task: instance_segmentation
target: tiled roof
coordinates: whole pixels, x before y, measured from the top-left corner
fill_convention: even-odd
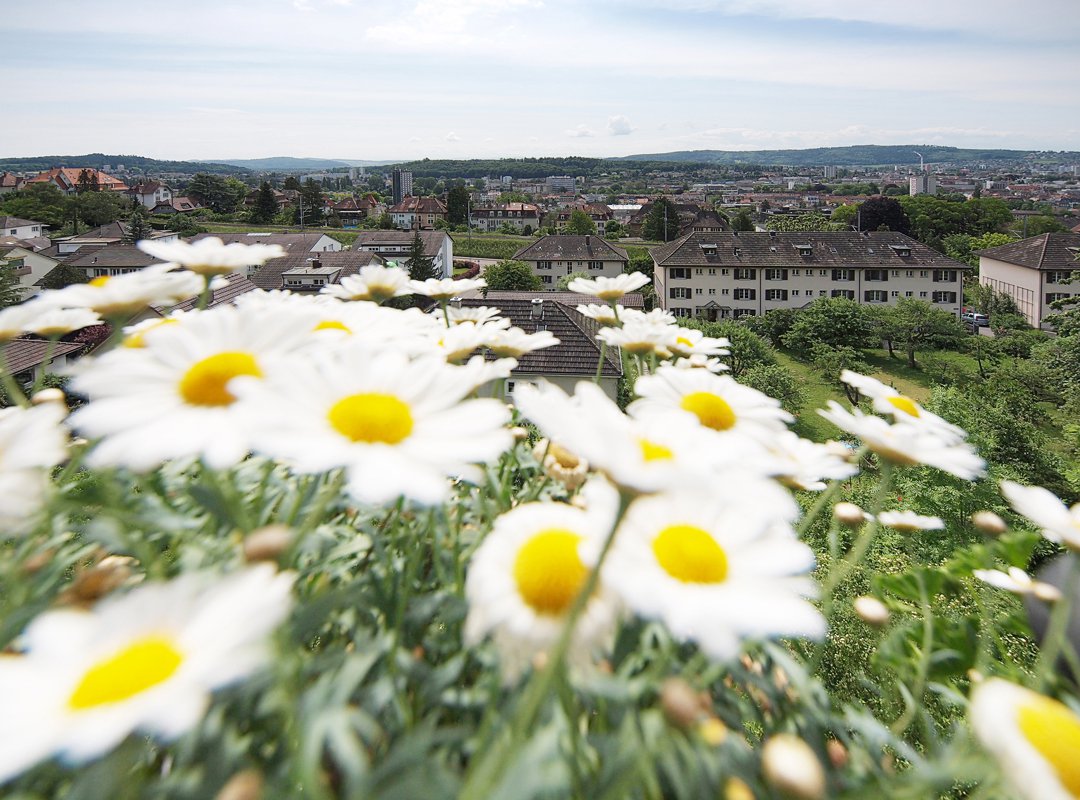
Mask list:
[[[42,227],[43,223],[10,216],[0,217],[0,228],[14,228],[37,225]]]
[[[402,201],[389,209],[390,213],[409,213],[446,214],[446,208],[437,198],[431,197],[422,197],[406,196]]]
[[[892,268],[908,267],[970,270],[968,266],[952,259],[901,233],[876,231],[866,233],[846,232],[694,232],[652,250],[652,256],[656,265],[664,267],[692,266],[763,267],[836,267],[881,266]]]
[[[16,188],[25,180],[9,172],[0,173],[0,188]]]
[[[514,254],[513,259],[530,261],[543,260],[628,260],[626,251],[609,243],[601,237],[594,235],[548,235],[541,238]]]
[[[371,230],[373,231],[360,231],[352,246],[353,251],[363,249],[379,252],[380,247],[394,247],[407,246],[411,244],[415,236],[418,232],[424,244],[424,255],[430,257],[438,253],[448,237],[446,233],[438,231]],[[393,254],[393,258],[400,258],[401,254]]]
[[[207,305],[208,308],[231,303],[240,295],[258,288],[255,284],[240,273],[233,273],[226,276],[227,284],[213,291]],[[153,308],[163,315],[176,311],[188,311],[197,308],[198,296],[187,299],[172,307],[162,306],[154,306]]]
[[[133,245],[111,245],[105,247],[97,248],[87,251],[79,251],[66,263],[81,269],[106,268],[139,268],[165,262],[143,252]]]
[[[529,300],[538,297],[574,308],[578,305],[588,305],[597,303],[596,297],[568,291],[556,291],[532,292],[505,290],[488,290],[486,297],[486,305],[500,307],[505,302],[521,300]],[[619,302],[623,307],[638,309],[644,309],[643,297],[638,291],[623,296]]]
[[[32,183],[43,182],[52,182],[62,186],[77,186],[79,176],[84,170],[92,176],[96,176],[99,188],[117,191],[125,191],[129,188],[121,180],[93,168],[74,168],[62,167],[43,172],[28,181]]]
[[[560,340],[560,344],[525,354],[518,359],[519,365],[513,370],[514,374],[579,376],[587,379],[595,375],[600,356],[600,346],[594,337],[598,327],[594,321],[584,317],[569,305],[551,299],[551,293],[513,293],[505,292],[496,300],[490,292],[487,298],[472,298],[461,300],[464,307],[492,306],[500,308],[503,316],[509,318],[514,326],[530,333],[546,329]],[[604,377],[619,377],[622,373],[618,352],[611,349],[605,353],[603,372]],[[532,318],[533,300],[537,298],[542,299],[543,317],[540,321]]]
[[[1043,234],[993,248],[975,251],[977,255],[1029,268],[1043,270],[1080,269],[1080,233],[1055,232]]]
[[[284,257],[270,260],[251,275],[251,280],[257,288],[268,290],[283,288],[282,274],[288,271],[315,266],[316,262],[324,267],[340,268],[339,279],[357,273],[361,267],[372,263],[381,264],[384,260],[374,252],[350,250],[343,251],[312,253],[308,252],[288,254]]]
[[[220,238],[224,243],[259,244],[278,244],[289,253],[309,252],[325,234],[318,232],[306,233],[270,233],[260,234],[238,233],[203,233],[190,238],[191,243],[210,237]]]
[[[50,346],[50,342],[44,339],[24,338],[17,338],[6,344],[3,348],[3,355],[10,374],[14,375],[45,363]],[[83,349],[85,345],[81,343],[67,342],[55,342],[49,361]]]

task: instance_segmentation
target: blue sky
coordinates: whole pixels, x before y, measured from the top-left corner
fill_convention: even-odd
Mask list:
[[[470,0],[92,0],[41,0],[5,7],[0,23],[6,115],[0,130],[0,157],[105,151],[181,159],[235,158],[283,155],[362,159],[452,158],[557,155],[601,156],[694,149],[762,149],[860,144],[933,143],[957,146],[1080,150],[1080,0]]]

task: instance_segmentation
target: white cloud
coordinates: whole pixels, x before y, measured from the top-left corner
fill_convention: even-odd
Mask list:
[[[456,142],[460,141],[460,138],[455,132],[451,131],[444,137],[445,141],[450,142]]]
[[[584,124],[579,124],[576,128],[564,130],[565,135],[572,138],[590,138],[596,134]]]
[[[634,129],[626,116],[621,115],[617,115],[609,118],[607,127],[610,135],[617,136],[629,135]]]
[[[422,141],[421,137],[417,136],[411,136],[408,141],[412,143],[418,142]]]

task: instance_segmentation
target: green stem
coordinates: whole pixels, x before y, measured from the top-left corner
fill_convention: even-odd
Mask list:
[[[11,404],[26,407],[30,407],[30,402],[10,371],[7,364],[6,354],[2,348],[0,348],[0,380]]]
[[[801,538],[812,525],[823,510],[828,507],[832,500],[842,487],[846,480],[837,479],[830,482],[826,489],[821,493],[813,506],[797,527],[797,535]],[[853,458],[856,462],[860,461],[867,451],[867,447],[863,447],[858,450]]]
[[[919,590],[923,633],[916,676],[911,695],[911,702],[906,704],[905,712],[891,726],[892,732],[898,736],[907,731],[914,719],[926,690],[934,639],[933,622],[933,613],[923,576],[916,574]]]
[[[212,280],[212,276],[207,274],[208,275],[203,275],[204,281],[204,285],[199,297],[197,308],[199,310],[204,310],[207,308],[212,295],[210,285]]]
[[[882,509],[885,497],[891,488],[893,472],[892,464],[883,460],[880,464],[881,479],[874,497],[871,510],[872,518],[864,527],[845,558],[838,563],[830,565],[830,570],[822,589],[825,602],[829,601],[834,590],[858,567],[866,553],[879,527],[877,516]]]
[[[1065,556],[1069,561],[1066,578],[1061,588],[1062,596],[1055,604],[1050,616],[1046,633],[1042,641],[1040,655],[1036,668],[1036,690],[1045,691],[1054,681],[1058,659],[1065,643],[1066,631],[1071,615],[1074,594],[1080,574],[1080,559],[1070,553]]]
[[[601,341],[601,344],[597,367],[594,379],[594,383],[599,384],[602,376],[602,370],[606,354],[606,350],[607,346],[606,342]]]
[[[52,358],[59,340],[59,335],[53,335],[48,337],[48,341],[41,368],[34,380],[33,386],[30,392],[32,398],[41,388],[50,362]]]

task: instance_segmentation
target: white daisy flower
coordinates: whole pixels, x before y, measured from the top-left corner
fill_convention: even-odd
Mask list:
[[[124,338],[121,343],[123,347],[136,348],[146,347],[146,336],[156,329],[177,324],[185,312],[173,312],[167,317],[147,319],[133,325],[123,327]]]
[[[358,274],[343,277],[339,283],[323,287],[322,293],[345,301],[368,301],[379,303],[394,297],[411,295],[413,291],[410,287],[410,279],[407,271],[395,266],[369,265],[360,268]]]
[[[955,441],[950,437],[943,438],[930,428],[898,422],[891,424],[879,417],[866,415],[859,410],[848,412],[835,401],[829,401],[828,410],[818,410],[819,414],[840,428],[860,438],[872,450],[883,458],[896,464],[909,466],[923,464],[935,467],[963,479],[971,480],[985,474],[985,463],[968,443]]]
[[[104,316],[121,316],[134,314],[150,305],[171,305],[197,294],[202,290],[205,281],[193,272],[175,269],[174,264],[153,264],[135,272],[114,276],[100,276],[85,284],[73,284],[62,289],[41,294],[36,301],[53,307],[90,309]]]
[[[796,539],[791,528],[776,516],[766,497],[722,487],[721,493],[679,492],[641,497],[633,501],[623,518],[610,554],[603,568],[603,577],[629,608],[644,618],[661,620],[679,639],[695,641],[710,658],[724,661],[735,655],[743,639],[788,636],[823,637],[826,625],[819,611],[805,599],[814,596],[816,586],[809,577],[796,577],[813,569],[815,562],[811,548]]]
[[[599,276],[595,279],[577,278],[569,282],[567,287],[570,291],[594,296],[603,301],[613,303],[621,298],[626,294],[636,290],[652,281],[648,276],[640,272],[624,273],[614,277]]]
[[[1019,797],[1025,800],[1073,800],[1080,795],[1080,763],[1075,755],[1080,751],[1080,716],[1065,704],[1001,679],[992,678],[977,685],[972,692],[969,708],[969,717],[973,730],[982,744],[1000,764],[1003,773]]]
[[[542,433],[602,471],[616,484],[633,491],[648,492],[702,485],[711,486],[721,480],[735,479],[729,472],[737,471],[740,477],[754,477],[767,485],[772,495],[771,501],[795,515],[797,507],[788,493],[772,482],[763,480],[776,468],[758,442],[735,434],[727,447],[702,447],[699,425],[689,419],[655,416],[639,420],[625,415],[597,385],[579,381],[573,396],[550,384],[520,387],[515,393],[515,404],[523,415],[536,424]]]
[[[880,524],[900,531],[909,532],[924,530],[937,530],[945,528],[945,524],[939,517],[923,516],[909,510],[902,511],[885,511],[878,514],[877,519]]]
[[[342,344],[333,351],[317,351],[304,363],[291,363],[278,370],[267,370],[267,381],[237,380],[235,390],[242,398],[240,410],[251,417],[255,450],[285,460],[299,472],[318,473],[345,467],[350,493],[360,501],[380,504],[404,496],[429,505],[447,498],[450,478],[478,480],[481,474],[476,464],[493,460],[512,445],[513,437],[505,425],[510,415],[506,405],[493,399],[463,399],[474,387],[476,370],[450,367],[434,356],[410,361],[403,353]]]
[[[1032,595],[1047,602],[1055,602],[1062,597],[1061,591],[1056,587],[1047,583],[1033,580],[1026,572],[1016,567],[1009,567],[1007,573],[999,570],[973,570],[974,577],[992,586],[1020,595]]]
[[[175,739],[196,725],[206,711],[212,691],[245,678],[270,661],[270,635],[290,611],[292,577],[264,564],[218,580],[192,573],[166,583],[144,584],[124,595],[107,599],[90,612],[63,610],[46,612],[31,623],[21,641],[25,654],[0,659],[0,683],[5,689],[5,707],[0,719],[0,783],[56,753],[70,763],[84,762],[106,753],[137,729],[165,740]]]
[[[437,301],[447,301],[466,292],[484,288],[487,284],[484,278],[470,279],[453,279],[447,278],[441,279],[433,278],[422,281],[410,280],[410,286],[414,293],[426,296]]]
[[[730,341],[726,338],[707,337],[701,331],[690,328],[680,328],[678,334],[669,348],[675,356],[690,358],[696,356],[708,357],[730,355]]]
[[[764,445],[779,465],[781,472],[777,477],[785,485],[795,489],[817,491],[826,489],[825,480],[843,480],[856,474],[859,468],[827,446],[803,438],[788,429],[776,433],[765,440]]]
[[[533,455],[540,464],[546,476],[564,485],[567,489],[572,491],[584,483],[588,473],[589,467],[587,460],[576,455],[560,445],[547,439],[542,439],[537,442],[532,451]]]
[[[614,522],[617,505],[617,493],[601,481],[592,481],[582,490],[587,509],[556,502],[537,502],[520,505],[495,520],[494,527],[478,547],[469,564],[465,588],[469,608],[464,630],[465,642],[471,646],[490,636],[499,652],[504,680],[514,682],[535,656],[546,655],[560,637],[568,613],[582,589]],[[603,585],[599,584],[577,621],[567,659],[576,668],[587,668],[596,652],[609,648],[619,614],[619,605]]]
[[[139,471],[148,470],[173,457],[199,456],[212,468],[229,467],[245,457],[249,449],[245,414],[237,412],[230,382],[238,376],[262,377],[273,363],[293,357],[312,342],[308,329],[287,324],[268,325],[263,317],[229,306],[223,306],[210,311],[186,313],[178,324],[163,326],[146,336],[143,348],[117,348],[95,360],[83,360],[74,367],[73,390],[91,399],[71,416],[71,425],[84,436],[101,439],[88,454],[90,464],[126,466]]]
[[[660,354],[666,356],[670,354],[670,347],[678,334],[674,327],[647,321],[633,320],[625,322],[620,328],[605,327],[600,329],[595,337],[610,347],[618,347],[629,353],[639,355]]]
[[[1069,508],[1053,493],[1042,487],[1026,486],[1010,481],[1002,481],[1000,486],[1002,494],[1016,511],[1043,529],[1042,533],[1047,539],[1062,544],[1071,549],[1080,550],[1080,502]]]
[[[893,388],[873,378],[848,370],[842,370],[840,379],[857,390],[863,395],[871,399],[875,412],[892,416],[895,421],[930,427],[943,438],[951,438],[955,441],[963,441],[966,437],[966,432],[929,411],[910,398],[903,395]]]
[[[261,266],[269,260],[285,256],[285,250],[279,245],[231,243],[226,245],[218,237],[210,237],[191,243],[180,241],[166,242],[144,239],[135,244],[140,250],[158,259],[180,265],[193,272],[203,276],[223,275],[251,266]]]
[[[647,312],[638,309],[628,308],[625,312],[626,321],[637,321],[665,326],[674,326],[678,323],[676,317],[670,312],[660,308],[655,308]]]
[[[0,538],[24,533],[31,518],[42,506],[50,486],[48,470],[67,459],[67,434],[61,423],[68,412],[62,402],[47,402],[27,408],[15,407],[0,409]]]
[[[506,330],[501,330],[493,333],[486,343],[487,348],[496,355],[516,358],[533,351],[557,345],[561,342],[550,331],[545,330],[530,334],[519,328],[514,327]]]
[[[440,354],[446,361],[452,363],[459,362],[467,358],[478,349],[486,346],[502,332],[498,324],[480,325],[470,322],[463,322],[448,328],[444,327],[431,328],[427,332],[432,352]]]
[[[47,337],[62,335],[102,322],[100,316],[92,310],[81,308],[59,308],[37,301],[32,301],[0,310],[0,343],[13,339],[25,332]]]
[[[685,370],[662,364],[655,374],[642,376],[636,381],[635,391],[639,398],[627,408],[632,416],[647,416],[652,414],[677,415],[695,418],[703,427],[721,434],[736,432],[757,437],[764,441],[785,430],[794,417],[782,409],[778,401],[725,375],[717,375],[705,370]]]
[[[622,324],[622,320],[625,316],[627,312],[626,308],[617,304],[606,304],[604,305],[592,304],[576,306],[577,312],[586,317],[594,320],[603,325],[610,326],[618,326]]]
[[[703,369],[713,373],[720,373],[728,370],[730,368],[717,358],[704,356],[699,354],[696,354],[689,357],[682,357],[675,359],[672,365],[678,369]]]
[[[477,307],[459,307],[451,305],[446,308],[446,314],[449,318],[450,324],[457,324],[465,322],[471,322],[478,325],[483,325],[499,323],[503,320],[500,309],[485,306]],[[431,312],[436,315],[444,313],[440,310]],[[511,322],[506,319],[506,327]]]
[[[512,370],[518,366],[518,361],[513,358],[500,358],[493,360],[488,360],[479,354],[470,358],[464,365],[449,365],[455,370],[463,384],[469,386],[469,392],[475,391],[485,385],[497,380],[504,380],[510,377]]]

